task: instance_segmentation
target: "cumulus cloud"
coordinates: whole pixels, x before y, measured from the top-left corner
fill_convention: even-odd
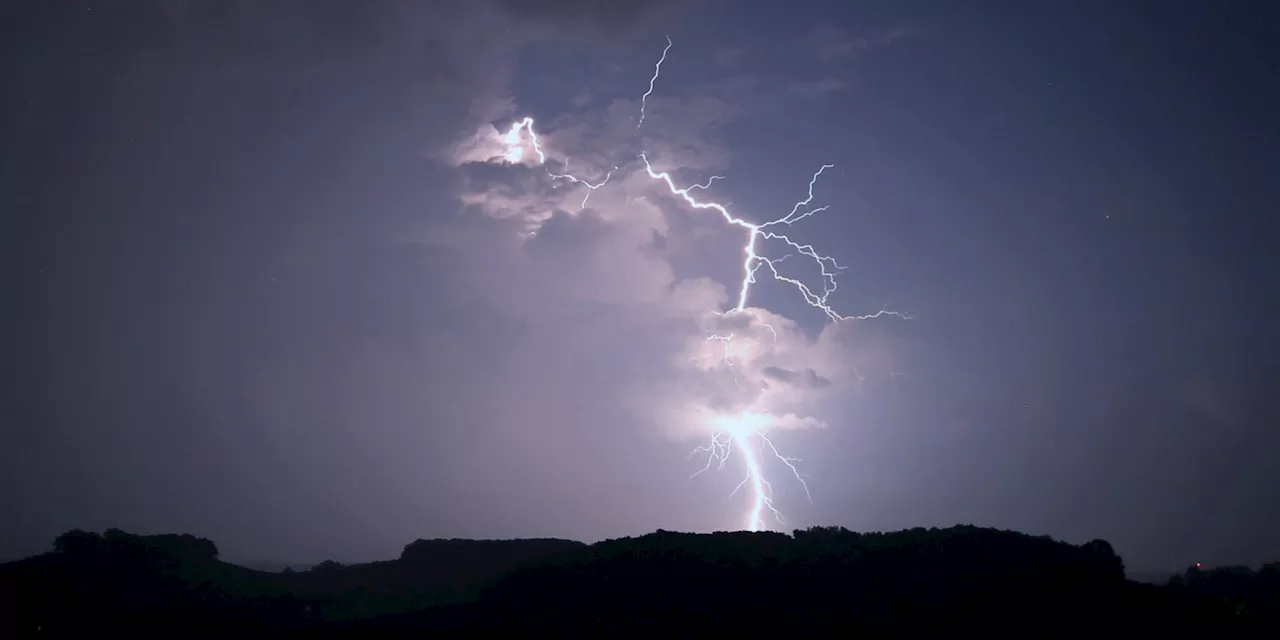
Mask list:
[[[640,102],[637,98],[621,98],[595,108],[578,107],[570,113],[531,124],[538,142],[513,118],[498,123],[482,122],[448,146],[442,157],[459,172],[459,200],[471,214],[509,223],[508,231],[522,237],[514,257],[521,279],[534,278],[538,282],[525,287],[583,302],[624,307],[660,321],[679,318],[691,321],[708,309],[717,309],[725,302],[725,287],[704,277],[677,275],[666,253],[671,215],[682,215],[659,184],[647,175],[637,158],[637,150],[647,148],[655,163],[690,172],[725,169],[729,155],[712,135],[717,125],[731,119],[734,110],[714,95],[652,97],[646,104],[645,132],[635,131]],[[512,312],[531,313],[532,309],[523,307]]]
[[[659,171],[669,171],[685,185],[730,172],[732,156],[722,129],[749,115],[743,95],[760,93],[754,81],[742,77],[692,90],[661,79],[645,104],[645,124],[637,131],[640,97],[652,66],[638,63],[633,91],[611,95],[598,88],[572,90],[550,111],[512,99],[505,90],[488,92],[489,105],[474,106],[470,121],[433,155],[455,171],[459,217],[421,236],[451,269],[449,280],[459,296],[480,297],[498,313],[520,320],[524,338],[488,366],[492,407],[527,407],[526,413],[495,418],[504,423],[536,422],[541,430],[572,430],[569,420],[596,427],[589,435],[578,434],[580,444],[618,429],[634,429],[679,440],[704,440],[722,420],[747,415],[764,430],[799,430],[825,427],[828,419],[814,411],[816,405],[856,380],[851,358],[858,356],[845,322],[811,333],[783,315],[761,308],[730,309],[741,282],[708,277],[740,261],[745,231],[720,224],[717,216],[688,208],[648,174],[638,156],[641,149]],[[532,112],[538,147],[519,123]],[[736,53],[720,55],[719,64],[742,58]],[[649,65],[662,49],[647,50]],[[531,431],[510,436],[532,439]]]
[[[748,308],[726,313],[705,310],[697,320],[697,329],[687,332],[680,348],[672,352],[661,372],[638,384],[635,402],[660,415],[659,424],[666,434],[682,439],[706,436],[712,415],[731,416],[749,412],[761,416],[770,429],[795,429],[824,426],[824,421],[809,414],[816,400],[854,379],[851,360],[856,354],[852,348],[834,338],[837,330],[829,329],[812,338],[790,320],[765,309]]]
[[[819,375],[812,369],[805,369],[801,371],[792,370],[776,366],[767,366],[761,372],[768,378],[792,385],[803,386],[813,389],[825,388],[831,385],[830,379]]]
[[[743,114],[714,93],[658,92],[647,101],[645,129],[636,133],[639,99],[623,97],[591,109],[589,101],[573,101],[567,114],[532,123],[538,146],[517,119],[480,123],[448,148],[447,159],[462,175],[460,200],[472,214],[506,222],[522,237],[512,263],[519,276],[504,279],[515,291],[483,287],[526,317],[555,299],[592,313],[566,320],[562,306],[555,315],[563,322],[600,324],[598,329],[630,347],[646,344],[662,349],[663,358],[637,358],[620,385],[619,399],[644,421],[677,438],[704,437],[708,430],[708,415],[751,411],[766,417],[774,429],[793,429],[821,426],[823,421],[803,414],[813,400],[852,377],[834,327],[811,339],[791,320],[764,309],[723,312],[729,294],[723,283],[675,272],[664,238],[687,217],[708,218],[683,206],[635,160],[641,148],[661,170],[700,179],[729,167],[729,152],[718,140],[716,129]],[[726,227],[717,234],[731,244],[746,241],[743,230]],[[556,177],[571,172],[581,180]]]
[[[487,122],[479,125],[474,132],[455,141],[442,156],[447,162],[458,167],[475,164],[484,165],[498,165],[509,151],[509,147],[504,141],[506,132],[500,131],[492,124]],[[529,158],[525,162],[532,162],[534,158]]]

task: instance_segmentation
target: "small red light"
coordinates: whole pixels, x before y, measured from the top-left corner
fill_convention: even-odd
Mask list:
[[[1201,567],[1201,563],[1200,562],[1196,562],[1195,565],[1196,568],[1200,568]]]

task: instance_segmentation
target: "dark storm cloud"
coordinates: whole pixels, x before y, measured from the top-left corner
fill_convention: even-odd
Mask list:
[[[795,83],[787,86],[785,90],[788,93],[801,98],[820,98],[846,89],[849,86],[844,81],[834,78],[825,78],[821,80]]]
[[[275,56],[323,55],[331,59],[369,53],[407,42],[400,19],[405,4],[391,0],[373,0],[357,3],[333,1],[263,3],[246,0],[138,0],[97,9],[74,3],[41,3],[37,13],[29,16],[32,30],[48,29],[60,32],[79,31],[86,48],[108,45],[112,56],[147,54],[186,57],[205,57],[214,52],[223,59],[242,59]]]
[[[386,0],[370,0],[359,3],[350,3],[339,0],[319,0],[304,2],[261,3],[250,0],[229,0],[221,2],[210,2],[199,0],[156,0],[159,10],[184,39],[207,44],[224,44],[237,49],[239,45],[261,46],[282,45],[307,46],[336,53],[351,53],[383,46],[397,37],[398,2]]]
[[[525,165],[502,162],[500,154],[491,157],[486,161],[468,162],[459,167],[461,176],[467,183],[466,188],[473,189],[477,191],[485,191],[515,182],[527,184],[529,189],[547,182],[545,178],[545,172]],[[536,179],[538,184],[532,184]]]
[[[1269,284],[1278,130],[1266,24],[1207,5],[1169,11],[1163,31],[1123,2],[1095,11],[1001,12],[962,2],[925,16],[896,3],[733,3],[700,17],[686,3],[524,2],[517,0],[66,2],[4,4],[5,153],[0,155],[0,211],[11,212],[16,314],[0,472],[0,559],[43,550],[68,527],[188,532],[213,538],[228,557],[298,561],[386,559],[415,537],[603,536],[736,526],[740,503],[725,500],[739,476],[688,483],[687,438],[705,438],[711,410],[767,409],[783,444],[814,473],[815,505],[781,503],[796,524],[839,524],[862,530],[975,522],[1076,539],[1109,538],[1132,566],[1180,569],[1188,560],[1256,562],[1276,556],[1276,459],[1273,363],[1278,361]],[[736,302],[743,235],[688,211],[635,168],[638,144],[683,179],[728,176],[706,191],[752,214],[788,208],[817,161],[838,165],[818,188],[835,215],[810,218],[796,229],[849,267],[832,299],[851,314],[894,306],[919,320],[828,325],[787,286],[760,278],[746,311],[716,315]],[[581,187],[551,184],[539,166],[489,166],[499,129],[524,114],[537,115],[549,150],[595,176],[623,167],[583,210]],[[668,31],[676,42],[637,134],[638,101]],[[903,38],[894,25],[949,21],[935,37]],[[797,100],[786,88],[836,89],[829,77],[850,85],[822,100]],[[723,79],[699,75],[719,62],[737,70]],[[730,348],[708,334],[736,335]]]
[[[648,27],[660,24],[690,9],[691,5],[704,3],[708,0],[621,0],[605,2],[590,0],[545,0],[534,2],[519,0],[496,0],[496,5],[519,21],[544,26],[553,26],[568,33],[586,27],[611,35],[634,33]]]
[[[579,249],[585,246],[592,246],[609,233],[608,223],[594,209],[584,209],[573,214],[563,211],[557,211],[540,226],[537,236],[526,243],[534,251],[550,251],[554,252]]]
[[[812,369],[806,369],[802,371],[791,370],[775,366],[765,366],[762,371],[767,378],[795,386],[801,386],[813,389],[822,389],[828,387],[832,384],[830,379],[819,375]]]
[[[915,34],[913,29],[898,27],[860,33],[855,33],[846,28],[829,25],[819,25],[806,34],[801,41],[804,46],[814,52],[821,61],[828,62],[856,57],[872,49],[888,46]]]
[[[661,252],[665,252],[667,249],[668,243],[666,235],[655,230],[653,230],[650,245],[654,251]]]
[[[31,373],[14,384],[33,389],[18,406],[25,456],[5,459],[1,497],[7,506],[27,487],[45,486],[44,497],[22,508],[25,531],[0,534],[23,552],[43,549],[53,531],[74,527],[206,532],[232,556],[367,557],[389,554],[422,527],[420,509],[436,500],[413,490],[450,474],[441,464],[420,465],[430,450],[469,451],[468,430],[431,431],[434,424],[471,424],[477,414],[438,399],[476,403],[528,325],[455,281],[456,264],[402,240],[405,234],[457,212],[450,182],[426,157],[472,125],[472,108],[500,101],[513,46],[471,48],[502,32],[502,20],[459,2],[445,21],[414,3],[138,3],[95,5],[41,3],[26,32],[42,35],[10,61],[21,74],[4,102],[13,121],[31,124],[11,142],[25,159],[21,189],[3,191],[22,198],[4,209],[25,212],[19,225],[28,314],[17,331],[29,337],[17,359]],[[72,461],[78,472],[48,483],[44,455]],[[48,403],[56,387],[82,389],[74,403]],[[316,535],[299,539],[287,522],[307,522]],[[73,353],[80,366],[65,369],[57,362]],[[319,523],[364,522],[354,528]]]

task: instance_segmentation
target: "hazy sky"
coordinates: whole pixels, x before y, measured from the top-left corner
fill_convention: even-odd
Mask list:
[[[864,531],[973,522],[1080,541],[1108,538],[1134,569],[1261,561],[1280,558],[1280,440],[1275,385],[1280,168],[1280,22],[1269,3],[1113,2],[522,2],[515,0],[296,2],[139,0],[128,2],[16,2],[4,8],[1,180],[13,290],[0,473],[0,558],[40,552],[69,527],[207,535],[232,559],[352,561],[391,557],[418,536],[615,538],[661,528],[700,531],[741,528],[748,505],[741,455],[694,479],[714,419],[746,410],[773,417],[772,440],[803,472],[813,498],[777,459],[763,463],[789,527],[833,523]],[[711,211],[686,207],[646,171],[639,152],[682,187],[724,176],[691,196],[719,202],[754,224],[786,215],[824,163],[812,204],[831,207],[786,230],[844,265],[828,303],[842,315],[897,310],[913,317],[832,322],[789,285],[759,275],[743,313],[715,316],[737,305],[747,233]],[[519,162],[506,161],[502,135],[530,115],[549,162],[541,166],[522,131]],[[818,268],[793,255],[777,268],[822,292]],[[591,183],[618,167],[582,208],[585,187],[551,178],[566,169]],[[637,131],[641,102],[669,34],[672,44]],[[761,255],[782,257],[787,245],[761,241]],[[735,333],[730,355],[708,335]]]

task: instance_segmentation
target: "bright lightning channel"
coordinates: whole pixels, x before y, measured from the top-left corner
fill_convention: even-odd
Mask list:
[[[538,163],[545,167],[547,160],[547,156],[533,127],[534,121],[532,117],[527,117],[512,124],[503,141],[508,148],[503,158],[512,163],[518,163],[522,161],[524,156],[524,149],[520,142],[520,133],[522,129],[527,131],[533,149],[538,159]],[[568,159],[562,162],[565,173],[553,173],[550,169],[546,169],[548,175],[555,180],[566,180],[574,184],[584,185],[587,189],[579,208],[585,208],[591,193],[607,184],[617,167],[610,170],[600,182],[594,184],[568,173]]]
[[[723,470],[735,447],[741,453],[746,471],[745,477],[731,493],[731,497],[745,486],[750,486],[751,506],[745,528],[751,532],[768,528],[764,512],[769,512],[779,524],[785,524],[785,518],[772,502],[772,486],[766,478],[760,463],[760,455],[767,452],[786,465],[804,489],[807,497],[812,500],[807,483],[795,465],[800,459],[783,456],[767,435],[770,417],[757,413],[745,412],[740,415],[713,419],[710,426],[715,430],[710,441],[691,452],[690,457],[703,453],[707,454],[707,461],[704,467],[690,477],[696,477],[715,466],[717,470]],[[759,447],[753,446],[750,438],[754,435],[760,441]]]
[[[748,236],[744,245],[743,277],[739,288],[738,303],[733,311],[742,312],[746,309],[752,284],[756,283],[756,273],[765,266],[776,280],[795,286],[809,305],[819,309],[833,322],[868,319],[888,315],[908,317],[902,313],[883,309],[873,314],[858,316],[842,315],[829,306],[828,299],[836,289],[835,275],[845,268],[830,257],[819,253],[810,245],[796,242],[786,235],[769,229],[781,225],[788,226],[829,208],[825,206],[809,208],[814,196],[813,191],[819,176],[834,165],[822,165],[812,176],[806,198],[796,203],[788,214],[773,221],[757,224],[735,216],[722,203],[699,201],[689,193],[695,189],[705,189],[712,181],[683,188],[677,187],[669,173],[656,171],[645,154],[640,154],[650,178],[662,181],[671,193],[693,208],[714,210],[729,224],[746,230]],[[714,466],[722,470],[735,447],[745,460],[746,476],[734,490],[734,495],[745,485],[749,486],[752,498],[746,524],[747,531],[758,531],[769,527],[764,517],[767,511],[780,524],[785,524],[785,518],[772,502],[772,485],[765,479],[759,456],[768,453],[783,463],[802,486],[808,498],[812,499],[808,485],[796,466],[799,460],[781,454],[767,434],[768,419],[760,414],[745,412],[740,415],[712,420],[714,432],[710,442],[695,449],[691,456],[704,452],[708,456],[706,464],[693,478]],[[816,263],[823,278],[823,287],[820,294],[799,280],[782,274],[777,265],[789,256],[772,259],[758,254],[759,239],[780,240]],[[731,366],[730,345],[734,337],[711,335],[708,339],[725,343],[725,362]],[[759,447],[752,447],[752,435],[759,441]]]
[[[807,304],[824,313],[830,321],[864,320],[886,316],[910,319],[909,315],[885,309],[866,315],[845,315],[834,310],[828,301],[837,288],[836,277],[845,268],[833,258],[817,252],[812,245],[795,241],[779,230],[830,208],[826,206],[811,207],[815,186],[820,176],[835,165],[824,164],[811,176],[806,197],[795,204],[789,213],[777,219],[757,224],[736,216],[718,202],[697,200],[690,192],[707,189],[722,176],[712,176],[704,183],[679,188],[668,171],[656,171],[643,151],[639,156],[649,177],[666,185],[668,192],[694,209],[716,211],[727,224],[746,231],[742,276],[736,306],[723,314],[746,311],[751,288],[757,281],[757,273],[764,267],[775,280],[791,285],[798,291]],[[772,488],[761,466],[761,456],[767,453],[786,466],[812,500],[808,485],[796,465],[800,460],[782,455],[767,434],[771,417],[766,414],[747,411],[735,416],[722,416],[712,419],[709,425],[713,432],[710,442],[696,448],[690,455],[707,454],[706,465],[690,477],[695,477],[712,468],[723,470],[735,448],[744,460],[745,476],[730,495],[748,486],[751,497],[751,506],[744,526],[749,531],[767,530],[766,512],[780,524],[785,524],[785,518],[773,504]],[[526,131],[539,163],[545,166],[547,157],[542,148],[530,116],[512,124],[504,140],[508,150],[504,158],[513,163],[522,162],[524,150],[520,143],[520,130]],[[818,266],[822,281],[820,292],[798,279],[781,274],[777,266],[793,254],[807,257]],[[587,190],[581,205],[584,209],[591,193],[605,185],[617,167],[613,168],[599,183],[594,184],[567,173],[546,172],[551,178],[585,186]],[[646,92],[642,95],[637,130],[644,123],[647,100],[653,91],[672,43],[669,36]],[[782,241],[796,252],[774,259],[761,255],[758,246],[761,239]],[[724,362],[732,371],[734,357],[731,349],[734,335],[710,335],[706,340],[724,343]],[[775,340],[777,336],[772,326],[764,324]],[[562,163],[567,171],[567,160]]]
[[[667,44],[655,66],[654,74],[651,78],[648,90],[641,96],[640,112],[636,127],[637,132],[641,127],[645,118],[645,110],[648,98],[652,93],[655,87],[655,84],[660,74],[661,66],[673,44],[669,36],[667,36]]]

